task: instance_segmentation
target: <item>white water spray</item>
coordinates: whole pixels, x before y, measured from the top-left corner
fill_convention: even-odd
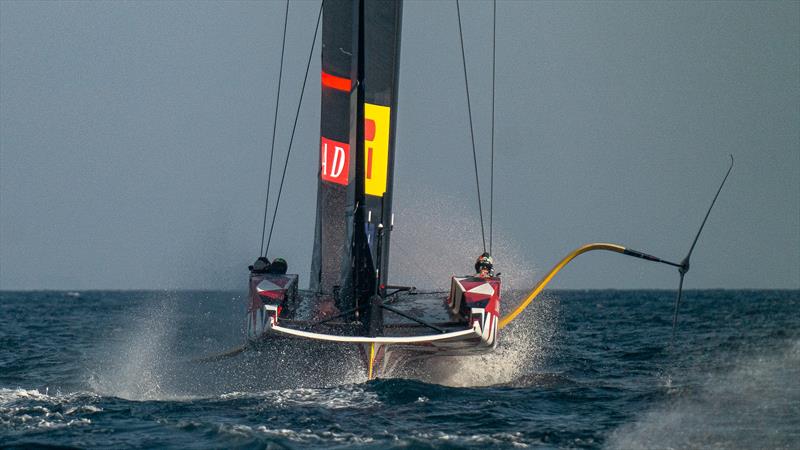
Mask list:
[[[392,283],[414,285],[422,290],[448,290],[450,276],[471,274],[475,259],[483,250],[479,232],[480,225],[474,212],[462,206],[463,201],[436,192],[418,192],[409,203],[401,205],[405,211],[431,211],[431,213],[398,216],[397,227],[393,232],[390,271]],[[486,355],[444,358],[426,363],[424,369],[415,371],[414,376],[424,381],[453,386],[481,386],[509,383],[540,366],[546,356],[545,345],[555,333],[557,308],[551,299],[539,300],[527,310],[525,315],[501,332],[499,348]],[[502,293],[501,314],[513,310],[536,280],[535,268],[530,260],[517,252],[517,247],[495,227],[492,252],[495,262],[495,270],[502,274]]]
[[[166,375],[170,367],[169,357],[174,337],[174,303],[168,298],[148,302],[143,310],[136,311],[135,315],[127,320],[129,326],[115,329],[116,336],[112,336],[108,344],[103,350],[103,359],[99,366],[90,377],[89,383],[94,391],[101,394],[133,400],[152,400],[172,397],[165,390]]]

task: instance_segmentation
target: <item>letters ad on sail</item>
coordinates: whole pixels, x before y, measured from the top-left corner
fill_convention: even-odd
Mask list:
[[[388,163],[390,120],[390,107],[364,103],[365,122],[364,133],[365,143],[364,147],[365,155],[365,194],[382,197],[386,191]]]
[[[320,176],[322,180],[343,185],[349,184],[349,163],[350,159],[349,150],[349,144],[321,137],[321,145]]]

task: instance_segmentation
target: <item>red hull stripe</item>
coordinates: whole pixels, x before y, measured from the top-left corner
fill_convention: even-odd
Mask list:
[[[323,86],[342,91],[350,92],[351,88],[351,82],[349,79],[335,76],[322,71],[321,76],[322,84]]]

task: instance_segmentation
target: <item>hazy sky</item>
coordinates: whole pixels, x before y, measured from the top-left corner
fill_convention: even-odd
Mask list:
[[[800,2],[507,2],[497,4],[497,68],[493,253],[511,285],[523,288],[577,245],[594,241],[615,242],[678,261],[683,257],[733,153],[737,163],[694,253],[687,288],[800,288]],[[246,267],[258,254],[283,22],[283,2],[0,2],[0,289],[175,288],[246,289]],[[481,248],[455,2],[405,2],[398,120],[395,219],[390,280],[446,289],[450,273],[466,273]],[[284,256],[307,285],[311,253],[319,137],[319,55],[315,54],[269,257]],[[488,215],[491,72],[491,2],[463,2],[462,13],[485,210]],[[678,279],[673,269],[614,254],[590,254],[577,259],[550,285],[555,288],[674,288]],[[285,71],[276,139],[276,164],[282,166],[319,3],[311,1],[291,3]]]

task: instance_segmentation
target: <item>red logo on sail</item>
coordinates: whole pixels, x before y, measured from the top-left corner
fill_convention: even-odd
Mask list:
[[[320,175],[322,180],[344,185],[349,184],[349,144],[344,143],[321,137],[321,170]]]

